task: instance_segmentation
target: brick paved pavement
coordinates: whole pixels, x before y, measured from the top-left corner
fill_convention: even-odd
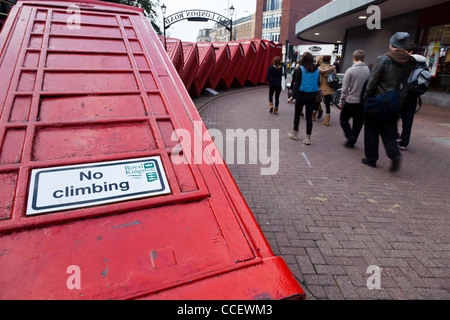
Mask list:
[[[449,226],[450,148],[450,109],[425,106],[416,116],[410,148],[404,153],[401,170],[393,175],[389,171],[390,160],[385,156],[384,148],[380,145],[380,158],[377,169],[368,167],[359,162],[363,156],[363,141],[361,136],[354,150],[343,148],[344,138],[338,120],[339,110],[332,105],[331,127],[325,127],[321,121],[314,121],[311,146],[304,146],[301,141],[293,141],[286,136],[292,126],[294,106],[286,103],[286,93],[283,93],[278,117],[268,113],[267,86],[249,90],[232,92],[212,101],[199,111],[207,127],[221,130],[225,134],[225,129],[280,129],[280,165],[278,173],[272,176],[261,176],[259,164],[229,164],[229,168],[276,255],[283,257],[311,299],[450,299],[450,230]],[[372,265],[381,266],[381,289],[369,290],[367,286],[367,268]],[[302,118],[299,131],[304,134],[305,122]],[[199,99],[194,101],[198,106],[206,101]]]

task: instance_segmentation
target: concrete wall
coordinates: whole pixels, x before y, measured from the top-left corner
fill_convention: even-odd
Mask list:
[[[377,30],[369,30],[365,24],[363,26],[347,29],[344,45],[344,54],[341,66],[341,72],[344,73],[352,64],[352,54],[354,50],[361,49],[365,51],[366,55],[365,63],[368,65],[375,63],[377,57],[385,53],[389,50],[389,41],[391,37],[395,32],[402,31],[407,32],[411,35],[410,42],[416,42],[416,37],[418,16],[418,12],[413,12],[408,14],[403,15],[381,21],[381,29]]]

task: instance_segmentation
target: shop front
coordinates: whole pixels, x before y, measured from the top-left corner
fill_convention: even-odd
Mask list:
[[[428,64],[433,77],[429,89],[430,92],[445,93],[450,94],[450,54],[449,50],[450,44],[450,16],[449,18],[449,23],[430,27],[426,27],[421,30],[420,53],[427,58]]]
[[[296,34],[298,38],[325,44],[343,44],[343,50],[341,64],[341,72],[345,72],[352,64],[352,54],[354,50],[361,49],[366,52],[365,62],[370,66],[374,64],[378,57],[389,50],[389,39],[396,32],[401,31],[410,33],[410,42],[419,45],[419,54],[425,56],[433,76],[428,92],[422,96],[423,104],[450,107],[450,14],[450,2],[442,0],[369,0],[358,2],[352,2],[347,7],[343,6],[349,1],[337,0],[329,3],[298,22],[296,26]],[[378,9],[378,16],[372,12],[374,7]],[[373,23],[376,19],[380,19],[378,25]]]

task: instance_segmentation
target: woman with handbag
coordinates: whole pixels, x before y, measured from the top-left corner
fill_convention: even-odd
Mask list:
[[[319,89],[319,71],[314,63],[314,59],[311,53],[307,52],[302,56],[302,61],[297,73],[294,90],[298,90],[295,107],[294,124],[293,130],[288,135],[291,139],[298,140],[298,133],[300,121],[300,116],[304,106],[306,107],[305,118],[307,123],[306,126],[306,136],[302,143],[309,146],[310,142],[313,124],[312,117],[313,111],[316,104],[316,100]]]
[[[284,68],[282,64],[280,56],[276,56],[273,60],[273,65],[270,66],[267,73],[267,80],[269,83],[269,112],[271,113],[278,114],[279,100],[280,95],[282,88],[282,78],[284,77],[286,80],[286,73],[284,72]],[[275,93],[275,107],[274,109],[273,98]]]
[[[331,115],[331,110],[330,105],[332,100],[333,90],[328,83],[328,77],[331,72],[336,73],[336,69],[334,65],[330,65],[331,60],[331,56],[324,56],[323,61],[319,68],[320,76],[320,84],[319,88],[323,94],[323,101],[325,104],[326,109],[324,125],[329,126],[330,119]]]

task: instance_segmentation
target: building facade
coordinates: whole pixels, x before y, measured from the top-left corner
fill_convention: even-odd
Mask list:
[[[196,42],[211,42],[211,39],[210,34],[213,29],[209,28],[199,29],[199,33],[196,39]]]
[[[378,56],[389,50],[389,39],[396,32],[401,31],[410,33],[410,42],[418,44],[420,48],[420,54],[426,57],[433,77],[428,91],[423,97],[424,103],[440,106],[450,106],[450,14],[450,2],[446,0],[389,0],[385,1],[373,0],[352,1],[348,0],[335,0],[299,21],[296,26],[296,34],[299,39],[327,43],[343,43],[343,57],[340,71],[345,72],[352,64],[352,52],[357,49],[363,49],[366,53],[365,62],[369,65],[374,64]]]
[[[233,39],[230,39],[230,33],[223,25],[216,23],[210,33],[211,42],[221,42],[236,41],[250,39],[254,38],[255,32],[255,14],[253,14],[233,21]]]
[[[255,38],[265,39],[279,42],[285,45],[287,40],[293,46],[309,43],[298,39],[295,35],[295,27],[297,22],[301,19],[327,3],[331,0],[257,0],[256,8],[255,27]]]

